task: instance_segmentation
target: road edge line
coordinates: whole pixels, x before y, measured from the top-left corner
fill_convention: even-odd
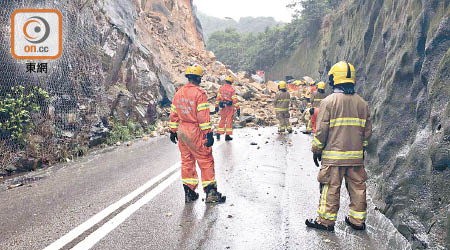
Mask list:
[[[173,183],[178,180],[181,174],[180,172],[176,172],[169,177],[154,188],[137,201],[125,209],[110,220],[108,221],[99,228],[93,232],[83,240],[73,247],[71,250],[86,250],[91,248],[101,240],[107,235],[121,224],[129,217],[136,212],[136,211],[149,202]]]
[[[122,206],[126,204],[134,199],[140,195],[152,186],[159,182],[174,171],[181,167],[181,161],[180,161],[170,167],[135,190],[119,200],[109,206],[96,214],[83,223],[79,225],[57,240],[51,244],[47,246],[44,250],[55,250],[60,249],[74,240],[88,230],[107,217]]]

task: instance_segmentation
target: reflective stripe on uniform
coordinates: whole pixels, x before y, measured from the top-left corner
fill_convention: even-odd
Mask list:
[[[284,102],[289,102],[292,100],[288,99],[281,99],[277,101]]]
[[[275,108],[275,112],[279,112],[288,111],[290,110],[287,108]]]
[[[211,123],[209,122],[207,123],[199,124],[201,130],[204,130],[211,129]]]
[[[169,124],[170,128],[177,129],[179,125],[179,123],[177,122],[170,122]]]
[[[324,144],[319,141],[315,136],[313,139],[312,145],[313,143],[313,146],[318,147],[316,148],[322,149],[324,148]]]
[[[209,109],[210,107],[209,103],[202,103],[197,106],[197,111],[200,111]]]
[[[232,128],[228,128],[227,127],[226,132],[232,132],[234,130]]]
[[[225,132],[225,128],[218,128],[217,130],[220,132]]]
[[[230,98],[235,99],[239,98],[238,97],[237,95],[234,95]]]
[[[366,139],[364,142],[363,140],[363,144],[362,142],[363,147],[367,147],[368,146],[368,142]]]
[[[350,209],[349,212],[349,216],[353,217],[353,218],[361,220],[365,220],[366,218],[367,212],[363,211],[365,212],[361,212],[355,211]]]
[[[171,111],[176,112],[174,113],[178,112],[176,110],[176,106],[172,104],[171,105]]]
[[[187,184],[196,185],[199,183],[199,179],[197,178],[185,178],[187,179],[182,179],[183,184]]]
[[[317,211],[320,217],[325,218],[323,219],[335,221],[337,218],[337,214],[333,213],[327,213],[326,210],[327,194],[329,185],[324,184],[321,195],[320,205],[318,210]]]
[[[343,160],[356,159],[363,159],[363,151],[325,151],[325,149],[322,153],[322,158],[325,159]]]
[[[322,99],[317,98],[317,99],[312,100],[314,101],[322,101],[324,99]]]
[[[202,181],[202,186],[205,187],[211,184],[215,184],[216,182],[216,180],[211,180],[213,181]]]
[[[366,121],[365,119],[355,118],[335,118],[337,119],[332,119],[331,118],[329,127],[346,126],[356,126],[365,127]]]

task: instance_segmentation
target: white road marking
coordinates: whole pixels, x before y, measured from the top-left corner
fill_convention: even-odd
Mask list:
[[[181,167],[181,161],[180,161],[164,171],[131,193],[116,202],[112,204],[69,232],[65,235],[45,248],[43,250],[58,250],[74,240],[95,225],[100,222],[115,211],[141,194],[154,185],[159,182],[171,173]],[[88,249],[94,245],[138,209],[152,199],[166,188],[180,176],[180,172],[178,172],[173,174],[136,202],[128,207],[109,221],[107,222],[101,227],[92,233],[86,238],[74,247],[73,249]],[[107,226],[113,221],[121,221],[117,225]],[[104,236],[93,239],[91,236],[95,234]],[[93,244],[87,248],[86,247],[82,248],[78,247],[82,244],[85,245]],[[215,143],[215,150],[224,143]],[[132,212],[128,215],[120,215],[125,213],[125,211]],[[129,210],[131,206],[136,209],[134,211]],[[146,202],[142,204],[142,202],[145,197]],[[138,208],[136,205],[137,203],[141,204]]]
[[[86,231],[101,221],[115,211],[125,204],[129,202],[163,179],[168,175],[177,169],[181,167],[181,162],[178,162],[167,169],[157,176],[153,178],[143,185],[118,201],[112,204],[92,217],[82,224],[78,226],[44,249],[45,250],[56,250],[61,248],[72,241],[78,237]]]
[[[144,205],[150,201],[174,182],[180,178],[180,172],[176,172],[167,179],[153,189],[136,202],[128,207],[124,210],[118,214],[95,231],[82,241],[72,248],[72,250],[86,250],[91,248],[109,233],[117,227],[122,223],[130,216],[140,208]]]

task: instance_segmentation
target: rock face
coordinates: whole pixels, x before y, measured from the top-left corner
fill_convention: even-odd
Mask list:
[[[370,103],[372,118],[374,122],[374,134],[370,142],[368,164],[372,183],[371,187],[373,195],[380,209],[413,244],[415,248],[450,247],[450,188],[450,95],[450,3],[446,0],[432,0],[428,1],[412,0],[366,0],[362,1],[345,1],[338,12],[324,18],[321,30],[313,37],[302,43],[290,59],[279,63],[268,74],[270,78],[280,79],[285,76],[275,74],[282,68],[287,69],[287,73],[295,76],[310,75],[327,79],[327,71],[336,61],[347,60],[354,64],[357,69],[357,91]]]
[[[50,153],[55,159],[64,157],[77,147],[88,147],[102,142],[108,133],[107,128],[110,116],[125,123],[131,119],[144,126],[155,123],[157,119],[167,119],[168,113],[167,107],[173,97],[177,86],[185,82],[184,71],[189,62],[195,62],[213,67],[214,55],[205,51],[201,27],[192,10],[192,0],[145,0],[53,1],[49,0],[35,1],[17,0],[19,1],[3,1],[0,11],[0,32],[9,35],[0,36],[0,66],[3,71],[0,75],[1,93],[11,87],[19,84],[32,86],[37,85],[49,92],[50,98],[48,109],[37,115],[35,121],[37,129],[36,134],[44,135]],[[10,19],[12,12],[17,9],[58,9],[63,15],[63,54],[59,59],[48,61],[48,74],[31,74],[25,72],[25,61],[13,59],[10,52]],[[159,122],[158,133],[165,133],[166,122]]]

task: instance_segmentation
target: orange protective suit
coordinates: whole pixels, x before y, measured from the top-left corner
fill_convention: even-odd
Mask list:
[[[310,121],[311,119],[311,123],[313,132],[314,135],[316,132],[316,121],[319,110],[319,108],[314,108],[314,111],[313,116],[312,114]]]
[[[210,111],[206,93],[199,87],[190,82],[179,89],[175,95],[171,106],[170,121],[170,128],[172,132],[177,132],[178,138],[178,143],[181,154],[182,164],[182,181],[193,190],[195,190],[199,182],[195,163],[197,163],[201,171],[201,177],[203,188],[212,183],[216,183],[214,167],[214,160],[212,154],[212,147],[205,147],[207,133],[211,132]]]
[[[233,87],[227,83],[221,86],[217,95],[216,102],[216,107],[219,107],[219,103],[222,102],[224,103],[225,107],[220,110],[221,119],[219,123],[218,132],[219,134],[223,134],[232,135],[233,129],[232,130],[234,112],[240,108],[238,103],[237,96]],[[233,102],[231,106],[227,105],[226,102],[231,102],[229,101]]]

